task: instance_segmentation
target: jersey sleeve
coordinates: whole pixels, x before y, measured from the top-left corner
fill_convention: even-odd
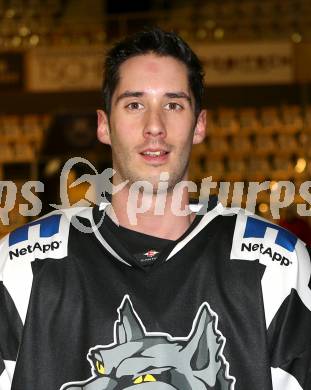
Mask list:
[[[7,256],[8,252],[6,249],[7,238],[4,238],[0,243],[0,390],[9,390],[11,386],[21,339],[23,326],[21,318],[9,290],[13,291],[12,288],[10,267],[11,266],[9,258]]]
[[[4,361],[2,357],[0,357],[0,390],[10,390],[12,381],[9,374],[8,370],[6,369]]]
[[[22,333],[22,322],[13,302],[2,281],[0,284],[0,390],[6,390],[10,389],[15,367]]]
[[[270,301],[275,300],[274,294],[279,297],[284,297],[283,301],[279,298],[280,305],[268,326],[268,340],[270,356],[273,390],[307,390],[311,388],[311,278],[310,248],[305,247],[303,242],[297,240],[295,250],[292,254],[285,272],[279,271],[280,275],[274,274],[277,281],[276,284],[270,283]],[[269,309],[269,302],[266,302],[266,313]],[[266,291],[266,300],[269,299]],[[263,282],[263,288],[267,288]]]
[[[22,341],[23,330],[27,315],[29,304],[31,300],[31,293],[35,276],[34,271],[34,264],[38,264],[38,259],[42,265],[44,259],[61,259],[67,256],[69,234],[71,217],[82,210],[70,209],[59,212],[53,212],[37,220],[31,222],[14,230],[0,241],[0,390],[7,390],[11,388],[18,355]],[[92,212],[84,207],[85,213],[89,216]]]

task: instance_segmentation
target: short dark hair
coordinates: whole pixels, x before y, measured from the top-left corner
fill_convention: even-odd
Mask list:
[[[198,58],[185,41],[174,32],[166,32],[156,27],[138,32],[130,36],[125,38],[113,46],[107,53],[104,68],[103,96],[104,104],[104,109],[109,117],[111,110],[111,104],[112,96],[116,88],[119,81],[119,71],[120,65],[128,59],[137,56],[152,53],[161,56],[170,56],[180,61],[185,64],[188,70],[188,78],[190,87],[195,99],[195,115],[197,116],[201,110],[204,91],[204,74],[202,65]]]

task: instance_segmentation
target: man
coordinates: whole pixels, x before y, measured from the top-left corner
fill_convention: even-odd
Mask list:
[[[98,207],[57,211],[12,233],[1,242],[1,290],[0,341],[1,365],[0,390],[102,390],[109,389],[168,390],[173,389],[194,390],[293,390],[310,389],[311,323],[310,259],[305,244],[284,229],[237,209],[228,209],[212,201],[203,216],[199,205],[190,206],[185,185],[191,145],[203,141],[206,122],[205,112],[201,107],[203,88],[202,68],[194,53],[177,35],[153,28],[126,39],[110,50],[106,61],[104,91],[104,111],[98,111],[98,139],[112,146],[115,191],[110,204],[102,204]],[[81,226],[92,232],[86,233]]]

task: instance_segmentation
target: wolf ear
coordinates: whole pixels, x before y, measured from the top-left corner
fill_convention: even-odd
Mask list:
[[[214,320],[212,316],[209,312],[207,306],[203,306],[198,314],[191,333],[188,343],[183,351],[187,356],[187,360],[190,361],[191,368],[195,371],[200,371],[206,369],[209,365],[212,360],[216,360],[216,357],[219,346],[216,335],[213,329],[213,322]]]
[[[139,319],[133,309],[130,301],[127,296],[124,300],[122,305],[119,310],[119,320],[116,324],[116,340],[118,344],[121,344],[136,340],[142,339],[145,335],[145,334]]]

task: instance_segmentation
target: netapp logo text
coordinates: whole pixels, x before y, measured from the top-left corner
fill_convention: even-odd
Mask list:
[[[263,244],[250,243],[248,244],[242,243],[241,250],[242,251],[246,250],[249,252],[254,252],[258,251],[262,254],[264,255],[268,255],[272,260],[272,261],[276,261],[280,263],[280,265],[289,266],[292,262],[287,258],[279,253],[275,251],[273,251],[271,247],[264,247]]]
[[[47,252],[56,250],[60,247],[61,241],[54,241],[49,244],[41,244],[37,242],[33,245],[26,245],[28,246],[22,248],[18,248],[15,250],[11,250],[9,253],[10,259],[17,258],[36,251],[39,251],[43,253],[47,253]]]

